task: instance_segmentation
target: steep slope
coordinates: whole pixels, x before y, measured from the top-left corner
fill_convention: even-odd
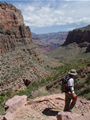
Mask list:
[[[55,60],[52,60],[45,56],[41,54],[36,43],[33,42],[31,34],[30,28],[24,24],[23,17],[21,11],[19,10],[15,7],[14,6],[7,3],[1,3],[0,1],[0,11],[1,15],[0,22],[0,55],[1,53],[0,60],[1,64],[0,65],[1,74],[0,83],[0,93],[4,91],[6,92],[12,89],[12,91],[16,92],[16,91],[25,89],[26,87],[32,83],[32,81],[39,80],[48,76],[51,75],[52,72],[51,67],[53,67],[59,65],[61,65],[57,63],[57,60],[55,64]]]
[[[48,55],[52,55],[50,56],[57,58],[58,57],[59,58],[65,56],[69,56],[78,54],[88,52],[90,52],[90,25],[87,26],[79,29],[76,29],[72,31],[69,32],[65,42],[64,43],[64,44]]]

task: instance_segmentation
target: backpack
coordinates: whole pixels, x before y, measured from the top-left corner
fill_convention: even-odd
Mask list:
[[[67,76],[66,77],[61,79],[62,83],[61,84],[61,91],[64,92],[68,92],[69,91],[68,84],[67,83],[70,78],[71,77]]]

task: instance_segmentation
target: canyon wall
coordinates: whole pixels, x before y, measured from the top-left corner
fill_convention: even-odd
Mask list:
[[[36,55],[36,56],[40,54],[39,49],[38,51],[38,46],[33,42],[31,34],[30,28],[24,24],[23,16],[22,15],[21,11],[17,9],[17,8],[10,4],[6,3],[1,3],[0,1],[0,15],[1,13],[0,18],[0,53],[5,53],[13,50],[17,50],[21,48],[22,49],[25,51],[27,51],[31,54]]]
[[[63,46],[66,46],[72,43],[74,43],[79,44],[77,45],[81,48],[85,48],[86,46],[86,51],[84,52],[90,52],[90,25],[87,26],[79,29],[76,29],[72,31],[70,31],[65,42],[64,42]]]
[[[9,90],[16,92],[20,90],[22,90],[26,88],[26,86],[30,85],[33,81],[37,80],[41,80],[41,79],[46,77],[51,74],[46,68],[47,65],[48,67],[48,64],[54,66],[51,64],[51,60],[50,60],[46,57],[42,55],[41,54],[36,43],[34,43],[32,37],[31,32],[29,27],[25,25],[21,11],[19,10],[15,7],[14,6],[7,3],[4,3],[0,2],[0,55],[1,53],[0,62],[1,62],[0,67],[0,71],[1,75],[0,80],[0,93],[4,91],[6,92]],[[44,62],[47,58],[47,63],[45,62],[44,64]]]

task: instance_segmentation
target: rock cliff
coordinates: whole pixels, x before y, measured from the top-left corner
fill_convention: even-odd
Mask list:
[[[21,11],[19,10],[14,6],[10,4],[6,3],[4,3],[0,2],[0,24],[1,22],[3,26],[4,24],[4,28],[9,29],[14,28],[18,28],[19,26],[20,25],[24,23],[23,17]]]
[[[38,52],[40,51],[36,50],[37,51],[37,53],[35,52],[31,52],[33,51],[34,51],[35,47],[37,50],[37,47],[38,48],[36,44],[33,41],[31,36],[31,32],[29,27],[27,26],[25,26],[22,14],[20,10],[19,10],[15,7],[14,6],[7,3],[1,3],[0,1],[0,15],[1,13],[0,18],[0,37],[1,35],[0,40],[0,52],[2,53],[7,52],[13,50],[15,50],[19,48],[19,49],[22,48],[25,52],[25,46],[28,45],[27,49],[30,53],[35,55],[40,53]],[[33,50],[31,51],[31,49],[33,49]],[[31,46],[32,43],[32,47]],[[30,44],[30,48],[29,46]]]
[[[90,46],[90,25],[87,26],[79,29],[76,29],[72,31],[70,31],[65,42],[64,42],[63,46],[67,46],[66,45],[76,42],[74,43],[79,44],[77,45],[81,48],[85,48],[86,46],[86,51],[83,52],[90,52],[90,48],[89,50]]]

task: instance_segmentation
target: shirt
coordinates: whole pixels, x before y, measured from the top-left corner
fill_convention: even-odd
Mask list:
[[[69,79],[67,85],[68,83],[68,87],[72,87],[71,88],[74,94],[74,80],[75,79],[71,78]],[[70,90],[69,93],[71,93]]]

